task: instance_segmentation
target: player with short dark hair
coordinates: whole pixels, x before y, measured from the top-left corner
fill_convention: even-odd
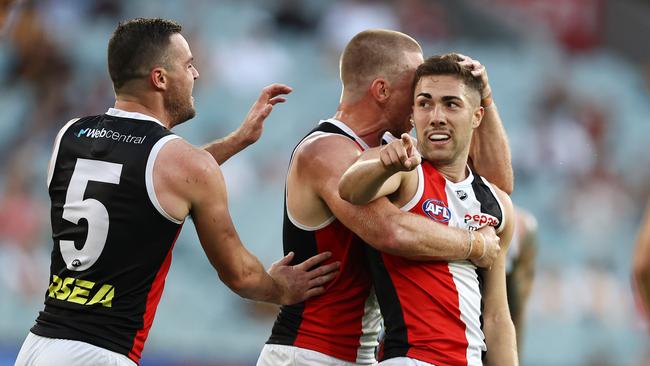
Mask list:
[[[53,239],[50,284],[45,296],[45,304],[23,345],[16,361],[17,366],[132,365],[138,363],[158,305],[172,258],[172,250],[185,219],[191,215],[204,251],[223,282],[241,297],[281,304],[292,304],[323,292],[323,285],[336,274],[337,262],[313,268],[329,258],[329,252],[313,257],[290,267],[291,253],[267,270],[241,243],[228,211],[226,190],[219,164],[254,140],[275,104],[285,100],[281,95],[292,91],[288,86],[274,84],[264,89],[240,128],[233,134],[208,146],[205,152],[172,133],[169,129],[195,116],[192,91],[199,74],[194,65],[191,51],[176,22],[160,19],[135,19],[119,24],[110,41],[108,49],[109,69],[116,95],[115,106],[104,114],[73,119],[63,126],[56,137],[48,174]]]
[[[417,261],[385,252],[372,251],[370,265],[379,304],[384,317],[385,333],[380,352],[381,365],[483,365],[484,354],[489,365],[509,366],[518,364],[515,333],[507,305],[505,275],[505,258],[514,226],[512,205],[509,196],[469,167],[470,144],[475,130],[480,126],[486,109],[481,104],[482,80],[460,65],[462,57],[456,54],[429,57],[415,72],[413,116],[417,137],[417,143],[407,133],[377,151],[367,151],[346,171],[340,183],[340,196],[354,204],[366,204],[381,197],[388,197],[395,206],[424,218],[463,230],[469,243],[463,256],[446,260]],[[479,269],[474,258],[473,238],[487,227],[494,228],[500,239],[497,259],[486,269]]]

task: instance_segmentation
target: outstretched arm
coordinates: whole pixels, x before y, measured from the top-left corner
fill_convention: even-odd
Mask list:
[[[650,316],[650,201],[649,199],[646,209],[644,218],[642,222],[634,253],[633,264],[633,274],[637,291],[645,310],[646,316]]]
[[[275,104],[286,102],[286,98],[280,95],[291,93],[292,89],[286,85],[278,84],[272,84],[263,89],[257,101],[253,104],[246,117],[238,129],[234,131],[226,137],[217,140],[202,147],[206,151],[212,155],[219,165],[222,164],[230,158],[258,140],[262,134],[264,122],[271,112]]]
[[[493,99],[492,93],[485,67],[479,62],[463,55],[459,55],[465,59],[460,64],[472,70],[472,74],[482,79],[485,87],[481,93],[481,105],[485,111],[481,124],[474,133],[470,149],[470,159],[475,170],[506,193],[511,194],[514,187],[514,181],[510,150],[506,132]]]
[[[514,229],[514,211],[509,197],[502,190],[496,189],[499,200],[503,203],[505,212],[504,216],[506,220],[504,230],[499,234],[501,249],[496,260],[491,268],[485,271],[485,283],[483,321],[483,326],[487,347],[487,366],[513,366],[518,365],[518,360],[515,330],[508,307],[505,276],[505,260]]]
[[[320,265],[332,255],[328,252],[319,254],[298,265],[289,266],[293,255],[290,254],[273,265],[268,273],[258,259],[247,250],[241,242],[228,210],[226,188],[219,166],[209,154],[192,146],[184,141],[177,139],[167,143],[160,152],[154,166],[154,185],[157,196],[164,210],[172,217],[181,220],[189,213],[192,217],[202,246],[209,260],[218,273],[219,277],[228,287],[239,295],[246,298],[280,304],[293,304],[322,293],[324,289],[323,285],[334,277],[339,266],[338,262]]]
[[[363,152],[359,158],[344,174],[339,184],[339,191],[341,198],[351,203],[359,205],[366,204],[379,197],[386,196],[396,191],[402,183],[403,174],[398,173],[413,171],[421,162],[421,157],[414,145],[413,139],[407,134],[403,134],[400,140],[396,140],[380,148],[373,149]]]
[[[450,260],[467,259],[469,250],[469,259],[476,260],[477,266],[489,267],[499,251],[498,240],[492,228],[481,229],[482,235],[472,235],[466,230],[446,226],[435,222],[422,216],[402,211],[394,205],[385,197],[381,197],[365,205],[354,205],[342,199],[339,194],[339,182],[344,173],[359,157],[360,152],[352,141],[344,137],[328,136],[303,144],[294,157],[293,168],[302,178],[299,183],[310,188],[317,197],[324,202],[335,217],[369,244],[380,251],[417,260]]]

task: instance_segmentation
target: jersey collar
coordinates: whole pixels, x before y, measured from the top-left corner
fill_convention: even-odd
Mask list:
[[[106,114],[117,117],[135,119],[151,121],[155,122],[159,124],[164,127],[166,127],[159,120],[151,116],[136,112],[130,112],[115,108],[109,108]]]

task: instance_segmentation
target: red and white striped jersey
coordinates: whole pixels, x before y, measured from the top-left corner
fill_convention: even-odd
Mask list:
[[[381,360],[397,357],[409,357],[439,366],[482,365],[483,354],[486,350],[482,328],[482,273],[470,261],[435,261],[427,262],[415,261],[383,253],[370,249],[372,275],[385,326],[385,337],[382,343],[380,355]],[[504,226],[503,209],[490,183],[483,178],[471,172],[465,180],[455,183],[448,181],[426,160],[418,168],[418,188],[414,197],[402,209],[450,226],[474,230],[486,225],[494,226],[498,233]]]

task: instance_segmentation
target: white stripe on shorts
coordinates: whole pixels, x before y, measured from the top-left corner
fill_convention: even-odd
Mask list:
[[[378,366],[436,366],[426,362],[411,358],[407,357],[396,357],[380,362]]]
[[[90,365],[97,366],[134,366],[137,364],[126,356],[85,342],[63,339],[49,338],[36,335],[30,332],[27,336],[21,348],[16,360],[15,366],[86,366]]]
[[[344,361],[319,352],[294,346],[271,344],[265,344],[262,350],[256,365],[259,366],[358,366],[362,364],[353,363]],[[367,363],[362,366],[369,366]],[[375,363],[372,365],[378,365]]]

